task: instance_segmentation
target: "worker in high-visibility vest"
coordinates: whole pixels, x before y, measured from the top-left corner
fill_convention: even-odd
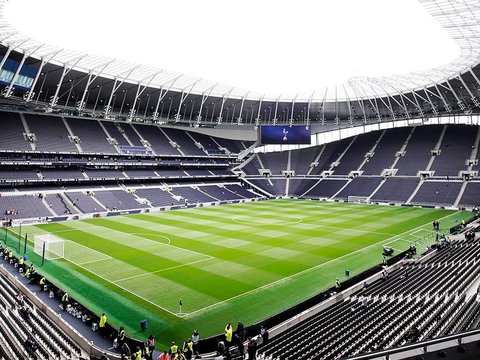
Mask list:
[[[106,313],[102,313],[101,318],[100,316],[99,327],[99,331],[102,336],[105,336],[106,326],[107,318],[105,314]]]
[[[62,295],[62,299],[61,297],[63,311],[65,311],[69,302],[69,296],[67,292],[66,292]]]
[[[172,355],[172,356],[177,353],[178,349],[178,346],[174,343],[176,342],[172,342],[172,344],[170,348],[170,352],[169,350],[170,355]]]
[[[46,284],[46,278],[43,276],[42,276],[39,281],[39,284],[42,291],[43,289],[43,288]]]

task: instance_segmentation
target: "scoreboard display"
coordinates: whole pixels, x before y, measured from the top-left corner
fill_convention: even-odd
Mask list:
[[[294,144],[304,144],[311,145],[311,131],[309,127],[300,125],[290,126],[278,126],[264,125],[259,127],[259,131],[258,136],[260,145],[279,144],[291,145]]]

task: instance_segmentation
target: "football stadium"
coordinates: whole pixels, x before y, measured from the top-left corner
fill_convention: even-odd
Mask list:
[[[162,14],[153,10],[153,1],[71,4],[55,0],[0,0],[0,303],[0,360],[70,360],[315,359],[478,359],[480,355],[480,185],[480,5],[477,0],[324,1],[338,7],[309,9],[313,2],[263,1],[233,6],[213,0],[158,3]],[[323,47],[296,32],[303,25],[312,33],[323,21],[331,27],[342,19],[347,34],[346,43],[340,31],[320,35]],[[377,57],[390,73],[373,75],[367,70],[356,70],[364,57],[373,68]],[[399,51],[417,67],[405,73],[404,60],[394,61]],[[374,34],[355,33],[357,27],[373,28]],[[383,27],[403,25],[398,36]],[[277,19],[278,29],[264,23],[265,17]],[[264,41],[271,36],[278,38],[266,51]],[[342,75],[332,74],[335,63],[344,69]],[[104,16],[116,20],[111,24],[102,24]],[[284,26],[296,17],[300,25]],[[223,69],[224,55],[232,61]],[[289,64],[298,57],[304,65]],[[324,18],[327,10],[336,16]]]

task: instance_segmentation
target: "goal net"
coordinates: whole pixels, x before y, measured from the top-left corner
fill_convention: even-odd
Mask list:
[[[365,196],[348,196],[348,202],[351,203],[358,203],[369,204],[370,202],[369,198]]]
[[[42,257],[44,246],[45,248],[45,260],[52,260],[64,257],[64,247],[65,241],[62,239],[55,236],[51,234],[46,234],[42,235],[34,235],[34,252]]]

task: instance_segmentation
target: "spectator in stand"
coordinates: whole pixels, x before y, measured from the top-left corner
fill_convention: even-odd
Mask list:
[[[139,346],[138,345],[135,349],[135,351],[133,355],[133,359],[136,360],[142,360],[142,352]]]
[[[160,354],[157,358],[157,360],[169,360],[169,356],[168,351],[164,351],[164,352]]]
[[[199,350],[199,346],[200,336],[198,330],[194,330],[192,335],[193,349],[196,354]]]
[[[147,345],[149,349],[152,358],[155,348],[155,339],[153,335],[151,334],[150,334],[147,340]]]
[[[24,258],[22,255],[19,259],[18,264],[19,271],[22,272],[24,271]]]
[[[142,359],[148,360],[152,360],[152,358],[153,354],[150,351],[148,344],[148,342],[144,342],[142,348]]]
[[[18,306],[21,307],[25,306],[24,305],[24,296],[23,294],[19,292],[16,298]]]
[[[386,282],[388,279],[388,273],[386,269],[385,268],[382,272],[382,280]]]
[[[248,359],[251,360],[256,360],[257,348],[257,344],[255,340],[250,337],[248,339],[247,347]]]
[[[234,344],[237,348],[240,355],[241,355],[242,359],[245,358],[245,348],[243,342],[237,332],[234,336]]]
[[[193,343],[191,338],[189,338],[185,340],[183,347],[183,352],[185,356],[186,359],[189,360],[192,358],[193,354]]]
[[[125,332],[124,327],[120,327],[119,332],[117,336],[117,343],[119,347],[123,347],[122,346],[125,342]]]
[[[131,351],[127,343],[125,341],[121,347],[121,353],[122,357],[128,357],[126,358],[131,359],[132,353],[131,355]]]
[[[223,356],[225,353],[225,343],[223,341],[219,341],[217,345],[217,350],[216,355],[219,356]]]
[[[238,335],[241,341],[244,342],[246,338],[246,334],[245,327],[243,323],[244,322],[238,322],[236,332]]]
[[[265,325],[261,325],[260,334],[262,338],[262,345],[266,345],[268,342],[269,338],[269,334],[268,330],[263,326]]]

